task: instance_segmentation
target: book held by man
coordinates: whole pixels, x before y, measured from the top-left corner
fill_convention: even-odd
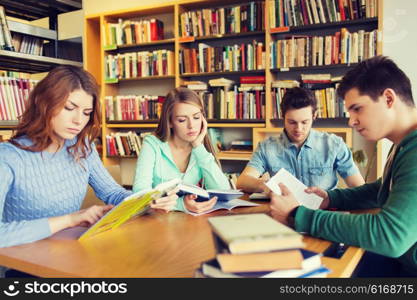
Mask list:
[[[253,214],[244,214],[225,216],[219,216],[208,218],[208,221],[212,228],[214,236],[221,240],[230,253],[235,254],[262,252],[296,248],[303,248],[302,235],[290,228],[278,222],[268,215],[259,213]]]
[[[80,236],[79,240],[83,241],[102,232],[119,227],[121,225],[130,219],[134,216],[142,214],[148,209],[152,200],[160,198],[177,186],[180,180],[178,179],[174,179],[163,183],[150,190],[147,190],[136,193],[126,198],[108,212],[98,221]]]
[[[315,194],[309,194],[305,192],[306,186],[299,180],[284,168],[281,168],[269,181],[265,183],[272,191],[278,195],[281,195],[281,190],[278,184],[281,183],[285,184],[287,187],[295,197],[298,202],[308,208],[313,209],[318,209],[323,199]]]

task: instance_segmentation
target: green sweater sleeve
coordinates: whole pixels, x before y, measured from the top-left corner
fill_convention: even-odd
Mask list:
[[[358,187],[346,189],[337,189],[329,191],[328,192],[330,203],[330,208],[337,208],[343,210],[365,209],[374,208],[380,208],[382,204],[380,202],[377,197],[381,184],[381,179],[379,179],[372,183],[362,185]]]
[[[138,158],[135,172],[135,176],[133,186],[133,192],[138,192],[144,190],[153,188],[153,170],[155,165],[156,155],[155,149],[149,141],[149,139],[144,139],[142,147]]]
[[[202,176],[204,180],[205,188],[208,189],[230,189],[230,185],[228,180],[215,160],[213,155],[209,152],[208,152],[203,144],[202,144],[193,149],[192,152],[195,156],[196,161],[202,173]]]
[[[376,253],[391,257],[407,256],[410,252],[415,251],[417,238],[417,224],[415,220],[417,213],[417,174],[415,167],[417,163],[417,154],[412,157],[408,157],[397,163],[392,175],[393,183],[389,192],[380,193],[379,197],[384,198],[375,202],[383,204],[379,213],[375,214],[348,214],[319,210],[313,210],[303,207],[298,208],[295,218],[295,226],[297,231],[310,233],[310,235],[337,242],[341,242],[351,245],[357,246]],[[363,195],[358,192],[343,195],[345,204],[348,200],[347,195],[354,197],[352,201],[365,201],[371,192],[376,190],[376,186],[371,186],[368,190],[364,190]],[[413,266],[417,269],[416,258]]]

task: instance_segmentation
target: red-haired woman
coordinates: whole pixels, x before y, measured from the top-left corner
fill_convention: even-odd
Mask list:
[[[51,71],[43,80],[38,83],[30,95],[28,107],[21,118],[16,133],[9,142],[0,144],[0,247],[16,245],[43,239],[60,230],[75,226],[94,223],[110,209],[132,193],[117,184],[103,166],[93,143],[99,132],[100,111],[98,86],[92,75],[80,68],[69,66],[59,66]],[[107,204],[80,210],[88,185],[92,186],[96,195]],[[166,202],[176,202],[177,196],[173,194],[155,201],[154,208],[163,208]]]

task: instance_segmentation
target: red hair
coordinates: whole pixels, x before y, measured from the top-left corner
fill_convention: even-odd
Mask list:
[[[80,88],[93,97],[93,110],[90,119],[82,131],[78,134],[76,143],[67,149],[77,161],[81,158],[85,158],[87,154],[91,149],[91,145],[94,139],[99,135],[100,129],[100,118],[99,89],[96,81],[92,75],[81,68],[67,65],[63,65],[57,67],[50,71],[46,77],[37,84],[29,96],[28,106],[24,113],[19,118],[19,123],[16,129],[16,132],[9,142],[22,149],[34,152],[39,152],[44,150],[53,143],[54,132],[51,123],[52,118],[58,114],[64,107],[70,93]],[[26,136],[32,141],[32,145],[28,146],[20,145],[17,139],[22,136]]]

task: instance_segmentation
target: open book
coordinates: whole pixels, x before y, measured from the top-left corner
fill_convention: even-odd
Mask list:
[[[168,192],[176,187],[180,180],[178,179],[174,179],[163,183],[150,190],[147,190],[136,193],[126,198],[108,212],[98,221],[80,236],[79,240],[82,241],[87,239],[99,233],[118,227],[136,215],[143,214],[149,207],[152,200],[157,199],[163,196]]]
[[[199,197],[194,201],[200,202],[207,201],[215,196],[219,197],[217,201],[224,202],[230,201],[230,200],[238,198],[245,194],[239,190],[206,190],[198,186],[184,183],[180,183],[177,187],[179,188],[178,196],[184,196],[188,194],[194,194]]]
[[[285,169],[281,168],[269,181],[265,183],[275,194],[281,195],[281,190],[278,185],[278,183],[284,183],[287,187],[295,197],[298,202],[308,208],[313,209],[318,209],[323,199],[315,194],[309,194],[304,191],[308,186],[305,185],[294,176]]]

